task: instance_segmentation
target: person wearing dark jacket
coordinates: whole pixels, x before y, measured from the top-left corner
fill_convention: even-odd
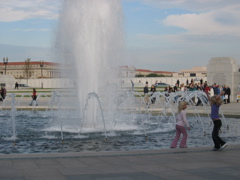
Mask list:
[[[147,83],[144,88],[144,100],[147,106],[148,106],[149,101],[149,97],[148,92],[149,92],[148,85]]]
[[[225,94],[229,95],[228,96],[227,103],[231,103],[230,102],[231,88],[230,90],[229,86],[226,86],[226,90]]]
[[[150,90],[151,94],[151,96],[153,96],[156,91],[156,87],[153,85],[152,85]],[[154,104],[156,100],[156,97],[152,97],[151,99],[152,104]]]
[[[2,101],[4,101],[6,96],[6,92],[7,94],[5,87],[1,87],[0,93],[2,98]]]

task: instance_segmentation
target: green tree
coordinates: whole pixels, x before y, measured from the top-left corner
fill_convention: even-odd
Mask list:
[[[159,77],[158,74],[154,73],[149,73],[151,74],[146,75],[146,77]]]
[[[136,74],[135,77],[144,77],[144,75],[140,74]]]

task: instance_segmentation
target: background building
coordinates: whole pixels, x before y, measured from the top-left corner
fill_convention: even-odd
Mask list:
[[[186,69],[179,71],[181,72],[180,75],[182,75],[184,77],[197,77],[202,76],[200,77],[204,76],[203,77],[207,76],[207,67],[192,67],[192,69]]]
[[[47,62],[32,61],[34,62],[29,61],[29,66],[25,63],[27,62],[8,62],[7,64],[1,63],[0,64],[0,74],[12,75],[15,79],[22,79],[27,78],[27,70],[29,74],[28,78],[30,79],[43,78],[60,78],[61,76],[61,72],[60,65],[59,63]]]

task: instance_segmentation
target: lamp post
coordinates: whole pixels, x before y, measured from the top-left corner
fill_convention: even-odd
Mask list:
[[[5,76],[6,74],[6,66],[8,63],[8,57],[5,58],[4,56],[3,61],[3,62],[5,66]]]
[[[44,61],[40,61],[41,75],[41,80],[43,77],[43,71],[42,70],[44,65]],[[41,88],[43,88],[43,82],[41,82]]]

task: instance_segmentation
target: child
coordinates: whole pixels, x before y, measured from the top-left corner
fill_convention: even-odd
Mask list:
[[[181,134],[183,134],[182,140],[181,140],[180,144],[180,148],[187,148],[186,142],[187,140],[187,134],[186,130],[184,126],[186,125],[188,128],[189,131],[190,129],[190,127],[186,118],[186,113],[185,109],[187,108],[187,103],[184,101],[180,101],[178,107],[178,112],[176,118],[176,135],[170,147],[172,148],[176,148],[178,140],[179,140]]]
[[[208,98],[211,104],[211,118],[213,121],[214,125],[212,133],[212,138],[215,146],[214,147],[212,150],[213,151],[220,151],[224,149],[228,144],[219,137],[219,131],[222,125],[222,123],[220,119],[219,118],[219,109],[223,102],[221,98],[220,98],[224,93],[225,92],[221,92],[219,95],[215,95],[210,98],[208,95]]]

